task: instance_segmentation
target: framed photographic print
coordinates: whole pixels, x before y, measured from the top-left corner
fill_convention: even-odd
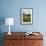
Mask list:
[[[33,11],[32,10],[34,9],[30,8],[21,8],[20,11],[20,16],[21,24],[32,24],[32,18],[33,14],[32,13]]]

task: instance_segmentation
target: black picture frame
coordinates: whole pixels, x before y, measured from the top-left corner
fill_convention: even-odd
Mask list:
[[[20,23],[23,24],[32,24],[33,22],[33,8],[20,8]]]

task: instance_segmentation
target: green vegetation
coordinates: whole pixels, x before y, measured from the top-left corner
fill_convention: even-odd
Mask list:
[[[24,14],[23,12],[23,22],[31,22],[31,14]]]

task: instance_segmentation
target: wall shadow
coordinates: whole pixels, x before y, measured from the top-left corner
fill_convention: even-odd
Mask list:
[[[4,25],[5,21],[5,17],[0,15],[0,46],[4,46],[3,43],[4,35],[3,37],[4,33],[2,31],[2,25]]]

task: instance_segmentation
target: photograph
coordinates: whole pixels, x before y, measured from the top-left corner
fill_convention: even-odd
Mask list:
[[[32,8],[21,8],[20,12],[21,18],[20,17],[21,23],[22,24],[32,24]]]

